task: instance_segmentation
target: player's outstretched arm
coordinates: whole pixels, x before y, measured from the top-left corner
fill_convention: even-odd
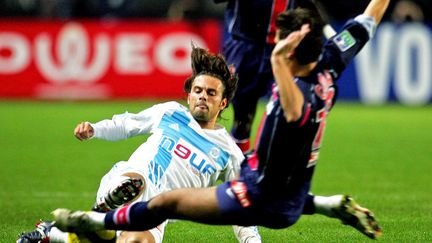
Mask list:
[[[377,25],[381,22],[383,16],[390,2],[390,0],[371,0],[363,14],[367,16],[370,16],[374,18]]]

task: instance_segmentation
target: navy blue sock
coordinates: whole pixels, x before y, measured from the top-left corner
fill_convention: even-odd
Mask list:
[[[105,225],[106,229],[120,230],[139,231],[148,230],[154,228],[162,223],[166,218],[162,216],[158,215],[152,211],[147,207],[148,202],[139,202],[120,208],[114,211],[110,211],[106,214],[105,219]]]
[[[316,210],[315,211],[315,206],[313,200],[314,200],[314,196],[310,194],[307,194],[305,201],[303,210],[302,214],[306,215],[310,215],[314,214]]]

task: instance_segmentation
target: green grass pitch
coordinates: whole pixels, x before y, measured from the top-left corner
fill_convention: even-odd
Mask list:
[[[432,106],[412,107],[396,105],[374,106],[346,103],[336,105],[329,118],[323,146],[313,182],[313,193],[322,195],[349,194],[363,205],[374,211],[383,229],[383,235],[378,242],[432,242],[432,185],[431,181],[432,165]],[[80,142],[73,137],[73,129],[79,121],[97,121],[125,111],[138,112],[157,101],[75,102],[39,102],[2,100],[0,104],[0,148],[1,154],[0,185],[0,242],[14,242],[19,232],[31,230],[38,219],[50,219],[52,210],[59,207],[75,209],[89,209],[93,203],[100,179],[115,162],[128,159],[129,155],[144,141],[144,137],[136,137],[122,142],[92,141]],[[282,230],[259,228],[264,242],[365,242],[369,239],[348,226],[344,226],[337,220],[318,215],[302,217],[293,227]],[[177,222],[167,226],[165,242],[236,242],[230,226],[210,226],[186,222]],[[228,109],[221,123],[229,127],[232,113]],[[259,113],[264,108],[261,104]]]

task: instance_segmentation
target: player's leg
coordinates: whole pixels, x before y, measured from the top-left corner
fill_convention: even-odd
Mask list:
[[[65,231],[79,232],[96,231],[106,229],[138,231],[147,230],[156,227],[169,218],[176,219],[187,219],[203,223],[217,224],[223,221],[220,214],[216,197],[216,187],[211,188],[189,189],[180,189],[160,194],[149,201],[145,202],[137,202],[107,213],[90,212],[78,211],[72,212],[66,209],[58,209],[53,212],[57,227]]]
[[[32,231],[28,232],[24,232],[19,235],[17,241],[15,242],[19,243],[48,242],[49,240],[49,231],[50,233],[52,226],[53,228],[53,223],[48,221],[40,221],[35,225],[36,229]]]
[[[137,200],[148,199],[159,193],[156,189],[147,184],[139,165],[137,165],[133,162],[121,162],[116,164],[114,168],[102,179],[98,194],[98,201],[95,205],[94,209],[104,209],[95,211],[105,212],[109,210],[114,209]],[[162,242],[164,230],[166,223],[164,223],[155,228],[145,231],[136,231],[132,232],[120,231],[117,234],[117,242],[153,242],[158,243]]]
[[[259,66],[257,71],[253,72],[253,77],[249,76],[252,81],[248,84],[249,86],[243,88],[243,90],[237,92],[232,101],[234,118],[231,134],[237,144],[243,152],[247,152],[250,148],[250,139],[253,122],[255,120],[258,103],[263,98],[267,99],[270,95],[273,82],[273,78],[270,65],[265,64],[266,60],[270,63],[264,54],[255,58],[262,59],[261,65]],[[271,53],[271,47],[268,46],[261,51]],[[240,72],[239,74],[239,82],[241,79]],[[243,77],[247,75],[244,73]],[[250,69],[248,72],[252,72]]]
[[[117,207],[122,204],[130,201],[137,197],[142,190],[143,184],[142,176],[135,173],[128,173],[124,175],[120,171],[127,166],[125,162],[119,162],[102,178],[98,192],[96,202],[93,207],[93,210],[97,211],[104,212]],[[36,229],[26,233],[22,233],[19,237],[18,241],[23,243],[26,242],[44,242],[48,239],[54,242],[76,242],[88,240],[88,238],[96,239],[99,242],[115,242],[116,232],[105,232],[101,235],[93,234],[87,236],[85,235],[78,235],[74,233],[64,232],[53,226],[53,222],[47,221],[41,221],[36,225]]]
[[[382,231],[373,213],[368,209],[361,206],[351,197],[347,195],[321,196],[317,196],[309,194],[304,207],[303,214],[313,214],[315,213],[324,215],[333,218],[339,218],[343,223],[353,227],[370,238],[375,239],[381,235]]]
[[[134,163],[120,162],[113,166],[113,167],[101,180],[100,186],[98,190],[96,202],[93,207],[92,210],[100,212],[105,212],[131,202],[139,197],[145,190],[144,176],[140,173],[134,172],[139,170],[134,169]],[[103,232],[82,234],[78,235],[74,233],[70,233],[61,231],[55,227],[50,227],[47,232],[48,237],[55,242],[72,242],[83,241],[112,242],[116,242],[116,232]],[[160,239],[163,237],[156,230],[154,235],[153,232],[141,232],[146,236],[148,240]],[[153,241],[157,243],[161,241]],[[134,232],[138,234],[140,232]]]
[[[259,193],[250,193],[245,183],[228,182],[216,187],[193,189],[180,189],[163,193],[146,202],[137,202],[107,213],[77,211],[73,212],[67,209],[58,209],[53,212],[57,227],[62,230],[76,232],[93,232],[106,229],[136,231],[147,230],[155,227],[168,219],[183,219],[201,223],[217,225],[260,225],[271,228],[286,228],[297,222],[300,216],[303,202],[296,202],[304,198],[303,191],[286,200],[279,200],[261,201],[255,205],[248,197],[260,199]]]
[[[137,242],[143,242],[150,243],[163,242],[161,241],[156,241],[156,240],[152,233],[149,232],[151,231],[132,232],[130,231],[122,231],[122,232],[117,238],[117,239],[116,243],[120,243]]]
[[[282,198],[270,196],[271,192],[261,192],[262,188],[256,182],[260,174],[255,170],[250,169],[247,163],[242,163],[241,176],[236,180],[223,183],[217,187],[203,188],[188,188],[175,190],[163,193],[146,202],[137,202],[107,213],[77,211],[73,212],[67,209],[58,209],[53,212],[57,227],[62,230],[76,232],[97,231],[107,229],[135,231],[146,230],[156,227],[167,219],[184,219],[207,224],[240,225],[246,226],[255,225],[260,225],[271,228],[285,228],[295,223],[299,218],[302,212],[305,196],[309,190],[308,182],[303,187],[293,191]]]
[[[112,243],[116,242],[115,237],[115,231],[97,232],[89,232],[80,234],[67,232],[64,232],[55,227],[54,222],[48,221],[41,221],[36,224],[36,229],[32,231],[20,234],[16,242],[19,243],[42,243],[46,242],[67,243],[82,243],[87,242]]]
[[[221,222],[220,212],[216,194],[216,187],[211,187],[209,188],[188,188],[171,191],[172,192],[162,193],[161,195],[150,200],[148,204],[148,208],[157,214],[168,218],[183,219],[187,219],[202,223],[215,224]]]
[[[235,71],[239,78],[238,86],[232,102],[234,116],[234,120],[231,133],[237,144],[244,152],[249,150],[250,142],[250,132],[255,113],[258,99],[256,90],[259,89],[258,84],[259,79],[257,77],[262,60],[262,47],[251,41],[242,40],[240,39],[230,38],[224,43],[223,50],[224,55],[226,58],[227,62],[234,65]]]
[[[233,115],[234,113],[233,123],[231,131],[231,134],[234,140],[237,145],[243,152],[247,152],[250,148],[250,135],[252,126],[256,111],[257,103],[257,99],[250,99],[248,103],[238,102],[233,103]]]
[[[157,243],[162,243],[164,234],[165,226],[166,228],[167,221],[165,221],[165,222],[155,228],[151,229],[147,231],[143,231],[139,232],[135,231],[123,231],[118,235],[116,243],[125,243],[136,242]]]

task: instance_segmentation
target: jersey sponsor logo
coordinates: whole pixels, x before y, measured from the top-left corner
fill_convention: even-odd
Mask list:
[[[345,30],[344,31],[338,34],[333,40],[333,41],[339,49],[343,52],[347,50],[356,44],[356,42],[355,38],[351,35],[349,31]]]
[[[173,155],[187,162],[187,167],[191,168],[192,172],[198,175],[206,174],[210,175],[216,172],[217,168],[209,161],[207,157],[203,155],[199,155],[198,152],[194,152],[191,147],[183,143],[185,141],[179,141],[177,144],[174,139],[167,136],[163,136],[160,143],[159,148],[160,148],[158,154],[161,155],[163,154],[162,158],[167,158],[165,159],[157,159],[161,156],[154,157],[156,158],[149,163],[150,176],[150,180],[155,184],[159,184],[160,180],[167,168],[171,159]],[[209,155],[216,159],[219,157],[220,153],[219,149],[215,148],[212,148]]]
[[[190,168],[192,172],[199,176],[204,175],[210,175],[226,167],[229,159],[229,153],[223,150],[215,143],[198,133],[191,124],[191,118],[184,112],[175,111],[174,113],[164,115],[158,127],[164,131],[160,141],[158,150],[154,158],[149,164],[149,177],[153,184],[157,186],[161,186],[161,180],[173,158],[176,157],[186,162],[186,167]]]
[[[252,204],[252,203],[247,194],[247,186],[242,182],[236,181],[238,180],[232,180],[230,186],[234,194],[241,205],[241,206],[245,208],[251,206]]]
[[[216,167],[212,165],[211,164],[204,156],[200,157],[196,152],[194,152],[189,148],[185,145],[178,143],[174,148],[173,152],[179,157],[185,160],[188,160],[190,165],[194,168],[198,170],[202,174],[212,174],[216,172]],[[213,148],[211,151],[210,155],[212,156],[212,155],[216,158],[218,157],[218,153],[219,153],[217,148]],[[212,153],[213,150],[213,155]]]

